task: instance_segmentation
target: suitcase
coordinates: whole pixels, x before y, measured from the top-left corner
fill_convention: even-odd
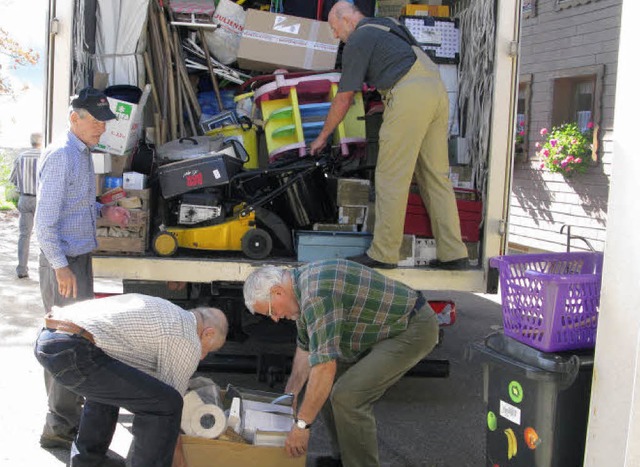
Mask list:
[[[158,175],[162,196],[167,199],[198,189],[219,186],[227,184],[231,178],[241,170],[243,162],[235,157],[231,157],[225,154],[217,154],[198,157],[163,165],[158,168]]]

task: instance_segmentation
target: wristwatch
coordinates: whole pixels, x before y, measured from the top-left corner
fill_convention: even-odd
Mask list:
[[[298,428],[303,429],[309,429],[311,426],[311,424],[307,424],[304,420],[295,418],[295,424]]]

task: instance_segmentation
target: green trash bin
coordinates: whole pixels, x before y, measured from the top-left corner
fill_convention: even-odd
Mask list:
[[[593,350],[556,353],[545,353],[521,343],[500,333],[494,333],[481,342],[471,344],[471,358],[480,360],[483,366],[484,398],[487,407],[486,418],[486,466],[491,467],[576,467],[583,465],[584,452],[593,367]]]

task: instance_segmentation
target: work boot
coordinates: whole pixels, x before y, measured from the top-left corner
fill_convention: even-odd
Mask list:
[[[381,262],[374,259],[370,257],[365,253],[364,254],[355,256],[347,257],[346,259],[360,264],[370,268],[389,269],[393,269],[397,267],[397,264],[387,263]]]
[[[47,449],[59,449],[70,450],[74,438],[53,434],[47,435],[43,434],[40,438],[40,444],[42,448]]]
[[[336,458],[329,456],[322,456],[317,458],[316,457],[315,466],[316,467],[342,467],[342,463],[340,458]]]
[[[469,259],[466,257],[448,261],[443,261],[436,259],[429,261],[429,267],[432,268],[447,270],[464,270],[470,268]]]

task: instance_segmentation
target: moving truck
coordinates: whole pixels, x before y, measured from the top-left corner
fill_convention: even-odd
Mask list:
[[[471,40],[477,43],[466,56],[462,55],[458,63],[459,86],[480,89],[483,93],[472,91],[465,96],[459,111],[460,128],[458,133],[470,148],[471,156],[458,155],[459,159],[468,159],[467,170],[473,174],[474,188],[480,192],[483,208],[477,267],[463,271],[446,271],[421,267],[389,270],[382,273],[418,289],[474,291],[478,292],[495,291],[497,278],[489,269],[488,258],[505,252],[514,131],[514,115],[517,98],[517,57],[519,33],[520,2],[516,0],[494,0],[480,2],[454,1],[451,11],[456,17],[455,26],[464,50],[464,40]],[[290,263],[294,260],[251,260],[239,254],[235,256],[207,253],[205,257],[186,250],[173,257],[158,257],[151,252],[142,256],[99,255],[94,258],[94,276],[140,281],[181,282],[216,288],[220,284],[241,284],[252,269],[266,263]],[[45,140],[47,144],[67,126],[69,97],[85,84],[78,80],[79,55],[77,35],[82,25],[90,24],[88,20],[78,6],[86,3],[71,0],[50,0],[48,18],[47,76],[45,94]],[[488,18],[492,20],[492,24],[483,24]],[[480,113],[471,113],[480,106]],[[474,8],[479,11],[468,14]]]

